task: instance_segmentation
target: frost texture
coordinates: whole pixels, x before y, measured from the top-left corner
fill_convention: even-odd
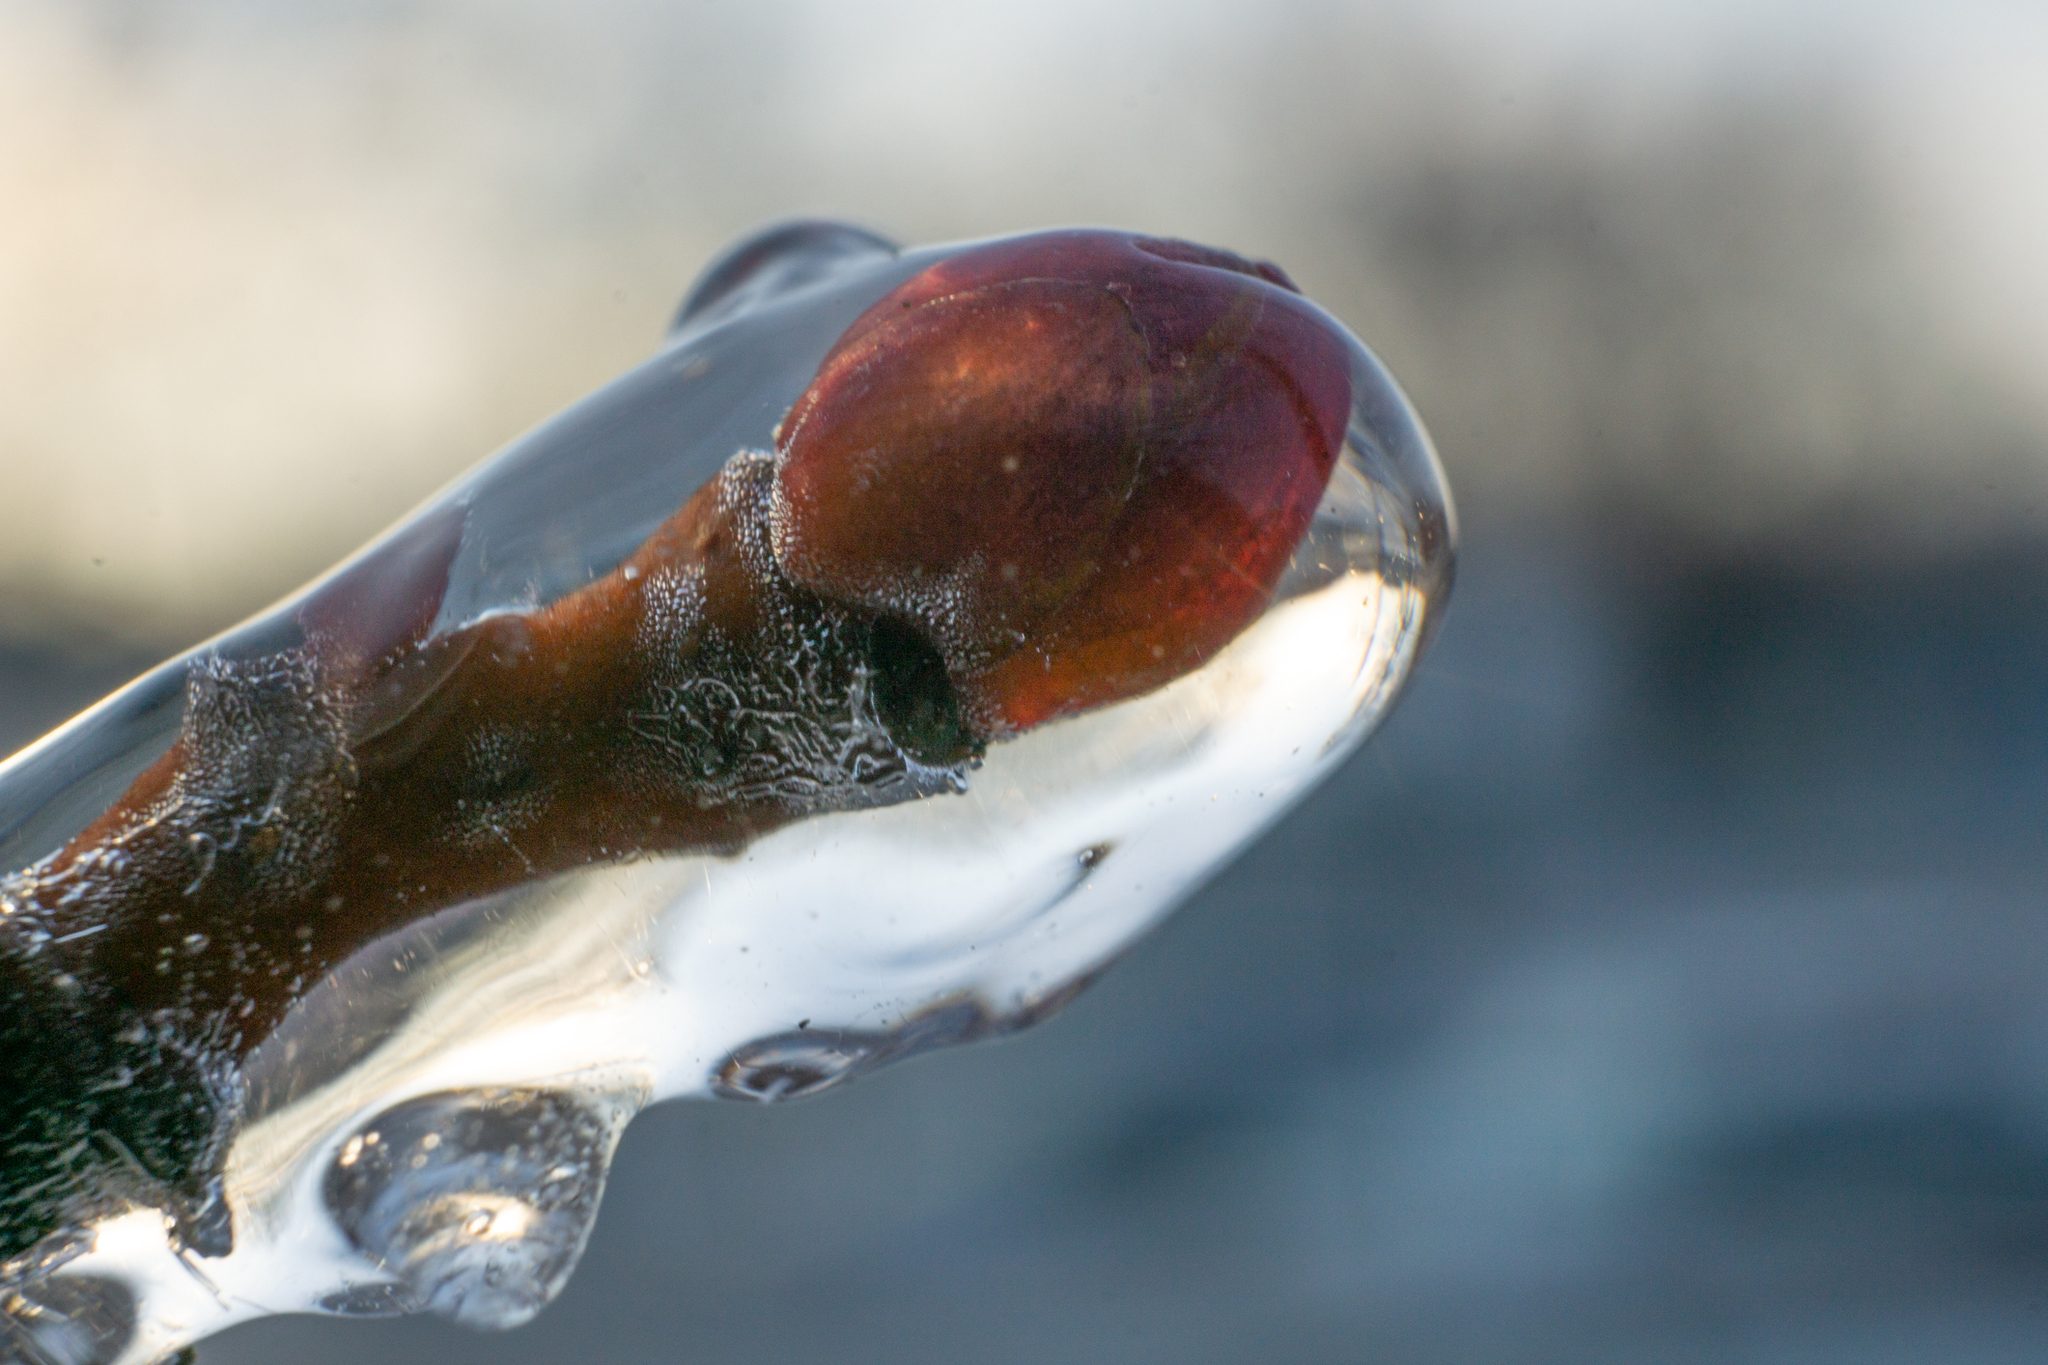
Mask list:
[[[874,619],[786,585],[774,561],[765,515],[773,494],[774,458],[745,451],[728,462],[718,479],[717,496],[740,563],[755,581],[760,607],[757,628],[740,639],[703,615],[701,579],[696,573],[663,572],[649,582],[658,606],[644,618],[640,643],[655,665],[643,705],[629,713],[629,726],[646,745],[636,776],[652,791],[686,791],[704,809],[738,803],[781,802],[810,811],[845,808],[919,792],[963,789],[964,777],[950,765],[925,765],[905,753],[878,710]]]
[[[0,1099],[4,1163],[0,1185],[0,1258],[26,1250],[52,1217],[73,1227],[126,1200],[170,1204],[180,1240],[215,1255],[231,1246],[233,1233],[212,1172],[241,1095],[231,1054],[250,1009],[250,978],[301,984],[292,958],[262,951],[260,937],[223,930],[219,906],[249,918],[315,887],[328,870],[356,772],[346,749],[346,708],[338,691],[324,684],[311,650],[296,649],[249,661],[204,656],[190,667],[176,773],[157,795],[69,862],[61,852],[0,882],[0,1044],[10,1057],[10,1085]],[[123,889],[143,879],[180,887],[145,924],[117,923]],[[115,943],[130,977],[86,982],[64,963]],[[193,1008],[202,997],[228,1007]]]

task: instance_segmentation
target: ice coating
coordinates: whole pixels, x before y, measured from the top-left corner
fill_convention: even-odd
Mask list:
[[[1274,268],[1182,242],[1075,231],[908,253],[836,224],[796,224],[745,243],[706,272],[657,358],[507,451],[301,598],[138,682],[0,770],[0,990],[5,990],[0,1338],[28,1358],[149,1360],[255,1311],[436,1311],[477,1326],[521,1322],[561,1285],[587,1233],[619,1126],[656,1097],[802,1095],[921,1049],[1042,1019],[1344,754],[1393,700],[1449,586],[1450,512],[1427,440],[1383,369]]]

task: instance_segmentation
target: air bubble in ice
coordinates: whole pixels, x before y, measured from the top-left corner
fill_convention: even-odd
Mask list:
[[[811,1095],[847,1079],[864,1068],[876,1052],[876,1041],[863,1036],[823,1031],[808,1033],[799,1031],[761,1039],[739,1048],[715,1071],[714,1092],[725,1098],[754,1100],[765,1103]]]
[[[324,1296],[317,1303],[319,1311],[338,1316],[363,1317],[390,1317],[401,1316],[422,1311],[422,1305],[418,1297],[408,1286],[399,1283],[379,1282],[352,1285]]]
[[[917,1012],[894,1030],[816,1029],[805,1027],[758,1039],[735,1050],[713,1073],[710,1090],[719,1097],[770,1103],[809,1096],[886,1065],[941,1048],[1013,1032],[1043,1020],[1072,1000],[1094,979],[1092,974],[1011,1014],[999,1015],[978,999],[951,999]]]

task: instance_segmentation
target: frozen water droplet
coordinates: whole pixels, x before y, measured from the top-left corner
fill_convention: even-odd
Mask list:
[[[826,280],[854,266],[895,256],[899,248],[887,239],[848,224],[817,220],[803,220],[771,226],[739,241],[707,267],[687,293],[671,325],[671,334],[699,329],[743,311]]]
[[[428,1095],[385,1112],[374,1121],[379,1143],[352,1137],[327,1176],[324,1195],[330,1213],[357,1249],[404,1282],[419,1307],[473,1327],[508,1327],[527,1320],[558,1292],[575,1266],[596,1214],[610,1157],[625,1116],[619,1107],[550,1091],[499,1090]]]
[[[58,1274],[15,1288],[0,1288],[0,1359],[31,1365],[111,1365],[125,1349],[135,1330],[134,1298],[128,1289],[113,1280],[91,1276]]]

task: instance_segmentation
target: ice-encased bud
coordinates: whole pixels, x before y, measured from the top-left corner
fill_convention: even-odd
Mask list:
[[[411,1290],[404,1300],[387,1293],[380,1302],[401,1302],[473,1327],[502,1328],[525,1322],[566,1284],[595,1218],[613,1148],[630,1110],[547,1091],[499,1090],[426,1096],[388,1110],[348,1138],[327,1174],[323,1194],[328,1210],[355,1248]],[[377,1298],[359,1293],[342,1311]]]
[[[157,670],[0,767],[0,1282],[10,1332],[78,1337],[58,1283],[113,1286],[134,1308],[119,1365],[152,1361],[263,1306],[358,1315],[431,1309],[476,1326],[522,1321],[559,1288],[587,1234],[619,1123],[647,1100],[695,1095],[764,1101],[810,1094],[920,1051],[1019,1029],[1057,1010],[1182,897],[1333,769],[1390,706],[1440,615],[1452,574],[1454,521],[1429,441],[1385,369],[1274,267],[1171,239],[1079,230],[904,252],[856,228],[810,221],[762,232],[713,264],[654,358],[491,459],[345,565],[272,611]]]

